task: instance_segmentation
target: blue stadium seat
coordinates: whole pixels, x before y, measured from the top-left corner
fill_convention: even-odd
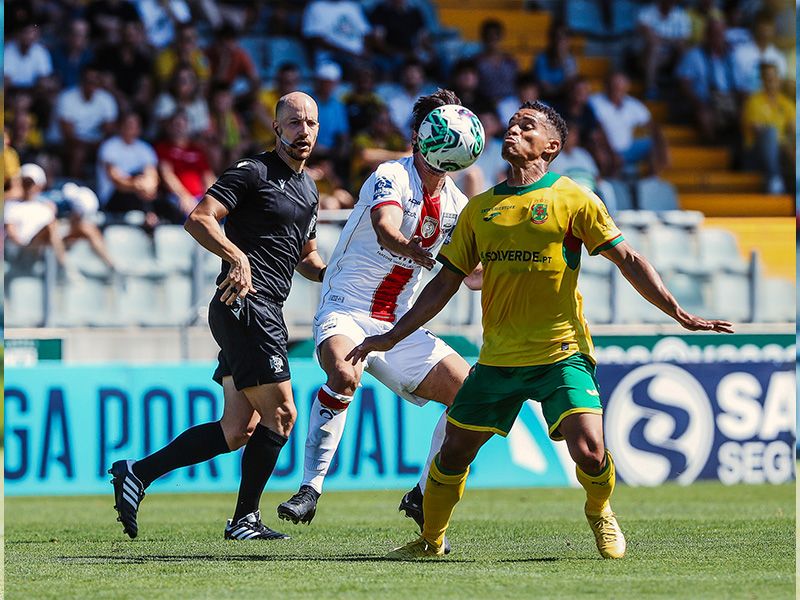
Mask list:
[[[261,79],[269,79],[266,74],[268,73],[270,64],[266,49],[265,41],[263,36],[246,36],[238,39],[239,44],[252,60]]]
[[[789,280],[773,278],[768,278],[761,280],[757,288],[757,299],[756,322],[790,322],[796,319],[796,306],[795,285]]]
[[[681,227],[673,227],[658,225],[651,228],[648,232],[650,243],[650,252],[648,256],[655,267],[660,270],[670,270],[699,275],[708,273],[707,267],[701,263],[696,238],[688,231]]]
[[[192,301],[192,278],[186,274],[174,273],[166,277],[162,284],[165,297],[165,321],[174,325],[183,325],[188,323],[192,319],[194,307]]]
[[[749,265],[741,256],[735,236],[727,230],[716,228],[703,228],[699,231],[700,253],[700,261],[704,267],[712,271],[724,271],[745,274],[749,271]]]
[[[108,326],[121,324],[113,303],[113,288],[103,281],[95,278],[86,277],[59,287],[55,304],[54,324],[58,326],[72,327],[81,326]]]
[[[709,317],[730,320],[736,322],[747,321],[751,320],[750,289],[750,278],[745,274],[732,272],[718,271],[711,276],[710,286],[711,292]]]
[[[156,326],[172,324],[166,310],[162,281],[147,277],[127,276],[117,288],[117,313],[120,325],[135,325]]]
[[[167,272],[189,273],[192,269],[195,255],[200,247],[192,237],[179,225],[161,225],[155,229],[154,236],[155,254],[157,262]]]
[[[670,183],[655,177],[649,177],[639,180],[636,184],[636,198],[639,209],[657,211],[668,211],[679,209],[676,188]]]
[[[632,210],[635,208],[631,191],[629,184],[622,180],[618,179],[608,179],[604,182],[610,186],[614,192],[616,206],[615,207],[616,211]]]

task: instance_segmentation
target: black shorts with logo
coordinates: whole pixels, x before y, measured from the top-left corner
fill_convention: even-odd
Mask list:
[[[219,363],[213,375],[214,381],[221,384],[223,377],[232,376],[237,390],[260,385],[285,381],[291,378],[287,354],[288,332],[283,318],[281,305],[259,297],[249,295],[230,306],[220,302],[221,291],[217,290],[209,306],[209,325],[214,338],[221,349],[218,357]]]

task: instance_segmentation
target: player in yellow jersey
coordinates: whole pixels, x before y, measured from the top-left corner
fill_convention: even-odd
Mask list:
[[[628,245],[599,198],[568,178],[547,171],[550,163],[560,151],[568,130],[561,116],[546,104],[525,102],[510,121],[501,152],[511,167],[510,178],[470,200],[460,217],[451,241],[437,256],[444,267],[423,291],[415,304],[388,333],[367,338],[348,355],[351,361],[363,360],[371,351],[387,351],[437,314],[479,262],[483,264],[483,343],[477,363],[459,391],[449,412],[444,443],[431,465],[423,501],[424,525],[422,537],[389,553],[388,558],[405,559],[443,555],[443,538],[456,503],[462,496],[469,468],[480,448],[494,434],[507,435],[526,399],[540,401],[552,440],[564,440],[576,465],[577,478],[586,491],[585,513],[603,558],[622,558],[627,544],[609,502],[615,483],[614,463],[604,444],[602,410],[596,378],[592,342],[582,308],[583,300],[577,288],[582,243],[592,255],[600,253],[613,262],[641,295],[688,330],[733,332],[731,322],[702,319],[683,310],[648,261]]]

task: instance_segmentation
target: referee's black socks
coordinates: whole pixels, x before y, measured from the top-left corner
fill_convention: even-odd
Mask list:
[[[150,455],[134,463],[132,468],[134,473],[146,488],[158,478],[175,469],[203,462],[216,456],[230,451],[219,420],[195,426],[183,432],[165,447]]]
[[[248,514],[257,510],[262,492],[276,465],[281,450],[286,443],[288,439],[259,423],[246,444],[241,463],[242,471],[241,480],[235,513],[233,517],[234,523]]]

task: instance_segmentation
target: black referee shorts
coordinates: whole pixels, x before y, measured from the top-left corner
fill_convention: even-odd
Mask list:
[[[281,305],[249,295],[230,306],[220,301],[221,291],[217,290],[209,306],[209,323],[212,335],[221,349],[218,358],[219,363],[212,378],[221,385],[223,377],[232,376],[237,390],[260,385],[285,381],[291,378],[287,354],[288,332],[283,318]]]

